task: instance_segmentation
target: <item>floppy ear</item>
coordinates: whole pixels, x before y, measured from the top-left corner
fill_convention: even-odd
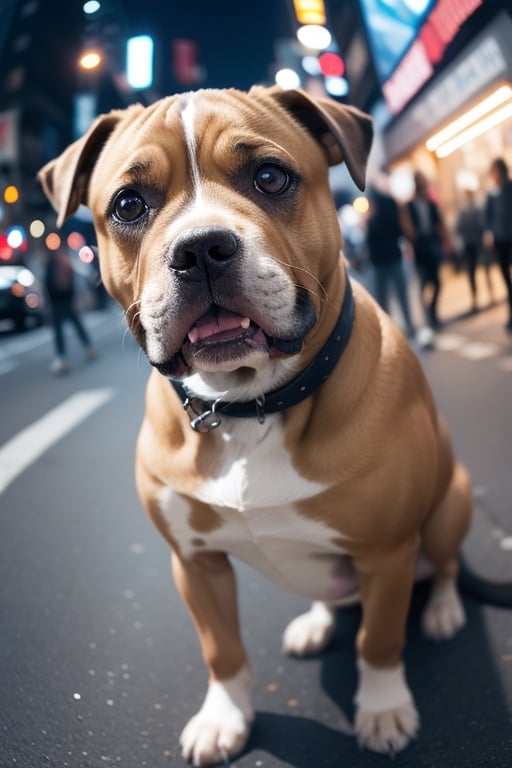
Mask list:
[[[281,106],[291,113],[324,148],[330,165],[334,165],[345,162],[352,178],[360,190],[364,190],[366,167],[373,136],[372,119],[357,108],[340,104],[331,99],[310,97],[307,93],[301,90],[283,90],[272,87],[271,95]]]
[[[108,137],[126,112],[122,110],[117,110],[97,118],[85,135],[68,147],[60,156],[46,164],[37,175],[47,197],[58,214],[57,224],[60,228],[67,217],[73,213],[82,203],[86,203],[89,179],[100,152]]]

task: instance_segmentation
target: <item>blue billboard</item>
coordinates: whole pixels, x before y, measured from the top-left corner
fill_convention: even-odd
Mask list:
[[[360,5],[377,73],[381,83],[385,82],[391,75],[416,37],[424,21],[435,4],[437,0],[360,0]]]

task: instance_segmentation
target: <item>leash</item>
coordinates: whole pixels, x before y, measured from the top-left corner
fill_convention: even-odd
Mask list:
[[[352,286],[347,275],[345,294],[341,311],[336,324],[329,337],[317,356],[301,374],[284,386],[249,401],[225,401],[221,398],[206,401],[190,395],[180,381],[170,379],[171,384],[181,400],[184,408],[188,415],[193,429],[199,432],[207,432],[221,425],[223,415],[238,418],[257,418],[260,423],[264,422],[266,415],[289,409],[312,395],[326,380],[332,372],[347,346],[350,338],[354,320],[355,307]]]

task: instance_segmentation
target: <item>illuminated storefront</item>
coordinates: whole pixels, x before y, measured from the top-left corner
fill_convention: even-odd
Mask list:
[[[398,176],[404,179],[416,169],[422,169],[436,187],[449,224],[453,223],[465,189],[472,187],[482,202],[489,186],[488,168],[492,159],[499,156],[504,157],[512,172],[512,17],[504,10],[500,11],[475,30],[476,11],[487,12],[481,0],[441,0],[433,5],[425,0],[414,5],[423,12],[410,27],[410,34],[414,34],[404,56],[398,51],[394,66],[388,68],[389,76],[382,83],[389,123],[381,128],[386,160]],[[444,54],[465,23],[465,42],[448,64],[444,64]],[[363,5],[370,4],[375,13],[380,0],[363,0]],[[472,31],[471,37],[466,33],[470,24]],[[402,196],[408,193],[405,185]]]

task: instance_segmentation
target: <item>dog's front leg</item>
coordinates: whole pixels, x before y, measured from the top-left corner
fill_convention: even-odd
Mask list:
[[[247,740],[253,716],[250,693],[251,677],[246,655],[241,641],[238,618],[235,577],[230,562],[224,554],[205,553],[186,560],[173,553],[173,574],[177,586],[192,615],[199,636],[204,660],[210,673],[208,690],[201,709],[187,724],[181,735],[181,743],[184,757],[197,767],[225,761],[242,750]]]
[[[357,639],[359,683],[355,699],[356,705],[355,728],[360,745],[378,752],[393,753],[405,747],[411,738],[416,736],[419,725],[419,719],[412,696],[405,679],[401,656],[405,634],[405,628],[414,579],[414,570],[418,547],[417,542],[410,542],[388,553],[361,557],[354,560],[359,584],[362,606],[362,620]]]

